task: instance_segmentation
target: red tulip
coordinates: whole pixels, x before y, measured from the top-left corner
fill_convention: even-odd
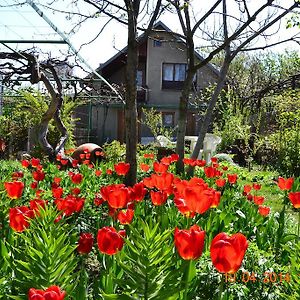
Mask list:
[[[258,209],[259,214],[263,216],[263,217],[267,216],[270,212],[270,207],[264,206],[259,206]]]
[[[294,178],[293,177],[285,179],[286,178],[279,177],[278,179],[278,183],[277,183],[279,188],[282,190],[290,190],[292,187],[294,182]]]
[[[96,195],[96,197],[94,199],[94,204],[97,206],[99,206],[104,203],[105,200],[102,198]]]
[[[151,177],[154,187],[156,187],[158,190],[171,191],[172,186],[173,182],[174,176],[172,173],[168,173],[166,172],[159,175],[157,174],[152,174]]]
[[[97,177],[101,176],[102,172],[101,170],[95,170],[95,174]]]
[[[174,153],[170,155],[171,162],[177,162],[179,159],[179,155]]]
[[[40,170],[37,170],[33,172],[32,173],[34,180],[39,181],[43,181],[45,177],[45,173],[44,172]]]
[[[252,186],[250,185],[244,185],[244,187],[243,191],[245,195],[249,194],[252,188]]]
[[[75,212],[80,212],[84,205],[85,199],[83,198],[77,197],[73,195],[68,195],[63,199],[59,198],[54,201],[56,205],[58,210],[63,211],[66,216],[69,216]]]
[[[12,199],[17,199],[21,197],[23,192],[24,187],[24,183],[20,181],[15,181],[11,182],[4,182],[4,184],[7,194],[8,197]]]
[[[38,182],[35,181],[31,183],[30,186],[32,189],[37,189],[38,185]]]
[[[167,193],[163,192],[165,191],[160,191],[154,192],[156,191],[151,191],[150,194],[153,205],[158,206],[163,205],[166,201],[168,197]]]
[[[10,227],[14,230],[18,232],[22,232],[23,231],[27,228],[29,227],[29,220],[27,219],[34,218],[34,211],[25,206],[22,206],[18,207],[10,208],[9,213],[9,219]]]
[[[187,187],[184,192],[184,198],[187,205],[190,209],[192,211],[202,214],[204,213],[211,207],[214,195],[213,196],[212,190],[204,190],[200,187],[196,186],[194,187]]]
[[[225,183],[226,185],[226,179],[222,178],[220,178],[215,181],[215,182],[217,186],[217,187],[221,188],[224,187]]]
[[[81,233],[80,236],[78,243],[77,250],[80,254],[87,254],[92,250],[93,244],[94,238],[93,240],[93,235],[90,233]]]
[[[144,156],[144,158],[154,159],[154,154],[152,153],[145,153]]]
[[[197,165],[197,161],[196,159],[188,158],[183,158],[182,160],[185,165],[190,165],[188,166],[195,167]]]
[[[52,188],[52,194],[55,199],[61,198],[63,194],[64,191],[62,187],[58,187],[56,188]]]
[[[35,168],[39,166],[40,164],[40,159],[36,158],[32,158],[31,161],[31,163],[32,167],[36,167]]]
[[[117,218],[121,224],[126,225],[131,223],[133,219],[134,215],[134,210],[132,209],[127,209],[125,210],[120,210],[117,216]]]
[[[218,159],[217,157],[212,157],[211,160],[212,163],[217,163]]]
[[[263,196],[258,196],[254,195],[253,198],[254,203],[257,205],[262,205],[263,204],[265,199],[264,198]]]
[[[112,175],[113,171],[111,169],[107,169],[106,172],[107,175]]]
[[[24,168],[28,168],[30,166],[30,162],[27,160],[25,159],[21,161],[21,163]]]
[[[248,243],[246,238],[243,234],[239,233],[232,235],[230,238],[226,233],[222,232],[215,236],[211,243],[210,252],[211,259],[213,264],[218,271],[222,273],[233,273],[237,272],[241,265],[246,251],[248,246]]]
[[[125,231],[123,230],[117,232],[115,228],[113,227],[102,227],[104,228],[99,229],[97,236],[97,241],[98,247],[100,252],[105,253],[103,254],[113,255],[120,251],[123,247],[124,243],[123,237],[125,236]]]
[[[191,212],[191,211],[187,205],[186,204],[183,198],[174,198],[174,203],[181,214],[183,214],[185,217],[192,218],[195,216],[195,212]]]
[[[162,173],[160,174],[167,172],[169,167],[169,165],[167,164],[155,162],[153,164],[153,168],[155,173]]]
[[[288,196],[294,207],[295,208],[300,208],[300,191],[296,191],[298,192],[290,192]]]
[[[175,246],[179,254],[183,259],[188,260],[196,260],[202,255],[204,244],[205,235],[205,231],[202,231],[200,227],[198,225],[194,225],[187,230],[179,230],[176,226],[175,231],[174,238]]]
[[[196,165],[200,167],[204,167],[206,164],[206,160],[202,160],[198,159],[196,161]]]
[[[12,173],[12,179],[14,180],[18,180],[19,178],[23,178],[24,177],[24,173],[21,171],[16,171]]]
[[[83,175],[80,173],[72,173],[70,177],[72,182],[75,184],[79,184],[81,183],[83,179]]]
[[[256,190],[260,190],[261,188],[261,184],[255,183],[253,183],[253,189]]]
[[[116,171],[117,175],[126,175],[128,172],[130,168],[130,164],[129,163],[121,162],[119,163],[114,165],[115,173]]]
[[[142,163],[140,165],[140,169],[144,172],[145,172],[149,171],[150,167],[148,164]]]
[[[45,290],[46,291],[40,290],[35,289],[31,287],[28,293],[28,299],[31,300],[64,300],[66,293],[57,286],[50,286],[50,287]]]
[[[227,174],[227,178],[229,183],[231,184],[235,184],[237,180],[237,174]]]
[[[112,185],[111,188],[108,193],[108,198],[106,199],[109,205],[113,208],[125,208],[127,204],[130,200],[130,190],[126,187],[123,185]],[[103,196],[103,195],[101,196],[105,199]]]
[[[133,186],[131,198],[136,201],[139,202],[143,200],[147,192],[147,190],[142,182],[138,183],[137,183]]]
[[[217,191],[214,191],[213,194],[213,199],[211,204],[211,208],[214,208],[218,206],[220,202],[221,196],[221,192]]]
[[[206,177],[211,178],[212,178],[217,176],[217,169],[211,166],[207,167],[204,168],[204,172],[206,176]]]
[[[165,165],[170,165],[171,163],[171,157],[163,157],[160,161],[160,163],[167,164]]]

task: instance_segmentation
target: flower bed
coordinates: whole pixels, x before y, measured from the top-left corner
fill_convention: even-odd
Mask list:
[[[125,186],[122,182],[130,166],[124,162],[108,161],[92,164],[86,151],[80,165],[74,160],[71,168],[67,168],[67,163],[58,157],[57,165],[41,162],[37,159],[21,162],[1,162],[0,209],[1,234],[0,281],[0,299],[191,299],[283,299],[300,297],[299,284],[300,275],[299,250],[299,224],[296,217],[300,207],[300,188],[299,179],[281,177],[270,183],[263,179],[253,182],[245,180],[244,170],[220,163],[214,158],[208,167],[204,161],[185,159],[184,163],[195,168],[195,177],[189,178],[175,175],[175,164],[178,158],[175,153],[156,161],[153,153],[139,153],[138,183],[131,187]],[[264,186],[268,186],[277,193],[276,200],[282,204],[278,213],[265,204]]]

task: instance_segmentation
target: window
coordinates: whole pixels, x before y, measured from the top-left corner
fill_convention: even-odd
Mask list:
[[[161,47],[162,45],[162,41],[158,39],[154,40],[153,41],[153,47]]]
[[[174,127],[174,117],[175,113],[173,112],[162,112],[162,123],[164,127]]]
[[[138,90],[142,88],[143,84],[143,71],[139,70],[137,72],[136,78],[137,88]]]
[[[183,85],[183,81],[184,81],[186,76],[187,64],[182,63],[178,64],[170,63],[163,63],[162,78],[162,88],[165,89],[182,89]]]

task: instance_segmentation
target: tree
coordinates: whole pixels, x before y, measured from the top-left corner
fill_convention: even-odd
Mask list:
[[[184,153],[184,138],[186,126],[187,109],[191,87],[191,81],[197,70],[211,62],[218,54],[223,56],[219,77],[207,108],[205,116],[200,128],[197,142],[191,157],[197,158],[201,148],[203,147],[203,141],[211,120],[214,107],[226,81],[228,70],[231,63],[238,53],[252,50],[265,49],[284,41],[278,41],[256,47],[251,47],[251,43],[261,36],[267,37],[268,29],[280,21],[285,16],[299,6],[299,2],[295,2],[288,7],[277,4],[275,0],[268,0],[263,3],[256,4],[255,8],[250,6],[250,1],[244,0],[243,1],[217,0],[214,4],[209,6],[201,17],[195,20],[191,1],[188,0],[184,1],[177,0],[168,2],[175,7],[182,29],[187,48],[187,52],[188,68],[183,90],[180,98],[177,143],[177,152],[182,160]],[[196,62],[194,58],[195,44],[195,35],[200,33],[209,42],[209,51],[201,62]],[[219,20],[219,24],[215,23],[212,30],[205,26],[208,21],[216,16],[220,16]],[[228,8],[229,4],[231,12],[239,12],[239,18],[228,13]],[[179,172],[183,172],[183,163],[179,161],[177,168]],[[295,36],[286,40],[297,40],[298,37]]]
[[[61,64],[61,62],[53,60],[48,60],[43,62],[39,62],[37,56],[29,51],[25,52],[0,52],[0,59],[2,62],[0,65],[0,73],[3,77],[3,82],[13,79],[17,82],[22,78],[27,78],[33,85],[39,82],[43,82],[51,97],[51,101],[47,111],[43,116],[39,128],[38,140],[43,149],[52,161],[58,153],[64,155],[64,146],[68,138],[68,134],[67,129],[61,119],[60,113],[63,102],[63,90],[61,80],[60,80],[55,66]],[[54,119],[57,128],[61,134],[59,141],[54,148],[47,140],[48,126],[51,119]]]
[[[99,10],[98,12],[106,15],[111,18],[116,19],[127,26],[128,39],[127,40],[127,56],[125,82],[125,120],[126,162],[130,163],[130,171],[126,174],[126,185],[132,185],[136,182],[137,164],[136,158],[137,150],[137,85],[136,81],[138,61],[138,47],[148,36],[152,29],[154,22],[164,9],[162,5],[162,0],[154,1],[153,9],[150,10],[149,1],[133,0],[124,0],[123,5],[118,1],[114,2],[104,0],[100,5],[98,1],[84,0],[88,3],[92,5]],[[145,29],[138,27],[138,21],[141,16],[141,12],[147,6],[147,15],[150,16],[147,25]],[[138,29],[143,29],[143,35],[138,38]],[[114,13],[110,10],[116,10]],[[121,17],[118,13],[121,12]]]

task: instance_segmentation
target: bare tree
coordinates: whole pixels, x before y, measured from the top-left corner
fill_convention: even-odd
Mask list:
[[[153,7],[151,8],[148,1],[134,0],[124,0],[123,3],[119,1],[109,1],[105,0],[100,2],[92,0],[85,0],[85,2],[89,3],[99,10],[99,12],[104,14],[111,18],[116,19],[127,26],[128,39],[127,40],[127,56],[125,82],[125,122],[126,160],[130,165],[130,170],[126,177],[126,184],[132,185],[136,182],[137,164],[136,158],[137,150],[137,85],[136,81],[138,62],[138,53],[139,45],[145,41],[151,31],[155,21],[165,8],[162,5],[162,0],[153,1]],[[145,10],[148,17],[147,27],[143,28],[138,27],[138,23],[142,16],[143,20],[145,24]],[[143,34],[139,38],[138,34],[138,29],[143,29]]]
[[[197,158],[201,148],[203,147],[203,141],[212,118],[212,114],[219,95],[224,86],[229,66],[238,53],[242,51],[263,49],[272,45],[269,43],[259,47],[251,48],[251,43],[261,36],[268,40],[268,31],[273,25],[277,24],[289,13],[296,9],[299,5],[298,0],[288,7],[282,6],[274,0],[268,0],[263,3],[256,4],[255,9],[249,5],[250,1],[244,0],[218,0],[212,5],[210,5],[203,15],[199,18],[195,18],[191,1],[188,0],[184,1],[176,0],[174,1],[169,1],[175,8],[180,22],[187,47],[187,54],[188,68],[183,90],[180,98],[179,111],[179,128],[177,136],[177,152],[182,160],[184,156],[184,139],[186,128],[186,122],[189,97],[191,90],[193,76],[198,70],[209,63],[218,55],[223,54],[223,60],[216,86],[213,92],[203,121],[200,129],[197,143],[191,157]],[[195,45],[195,36],[200,33],[203,38],[209,40],[209,51],[202,61],[196,62],[194,57]],[[212,19],[215,21],[216,16],[220,16],[219,28],[215,22],[214,30],[210,31],[206,24]],[[229,4],[239,12],[239,18],[227,12]],[[183,165],[180,160],[177,166],[178,173],[183,171]],[[295,36],[287,40],[297,40],[298,36]],[[279,40],[273,43],[278,44]]]

